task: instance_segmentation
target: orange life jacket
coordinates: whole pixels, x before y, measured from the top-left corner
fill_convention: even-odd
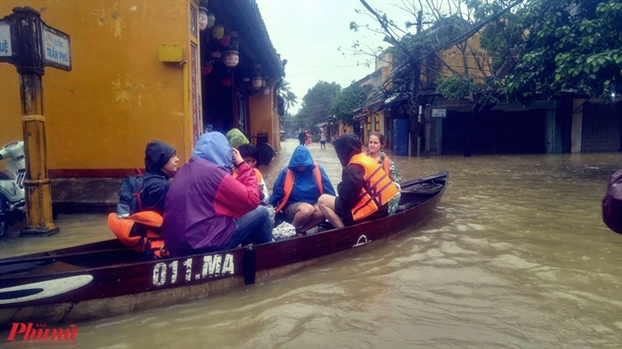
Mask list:
[[[123,244],[139,252],[143,252],[148,256],[154,256],[157,258],[169,257],[169,253],[165,246],[164,240],[160,234],[159,230],[163,222],[162,216],[156,212],[152,211],[142,211],[131,215],[126,218],[119,218],[116,213],[110,213],[108,217],[108,225],[111,230]]]
[[[263,179],[261,174],[259,170],[257,168],[253,168],[254,171],[256,176],[257,182],[257,184],[261,184]],[[238,177],[238,175],[237,171],[234,171],[232,175],[234,179]]]
[[[290,169],[288,169],[284,183],[283,187],[285,195],[274,212],[277,213],[281,211],[284,207],[288,201],[292,191],[294,183],[295,177],[295,172]],[[314,162],[313,174],[321,196],[323,193],[322,177],[321,172],[319,168],[319,164],[316,162]]]
[[[387,204],[391,198],[398,194],[399,190],[383,167],[362,152],[352,157],[348,165],[353,164],[361,165],[365,169],[364,180],[364,186],[361,190],[359,200],[355,206],[351,211],[354,221],[360,220],[369,216],[378,210],[380,206]]]

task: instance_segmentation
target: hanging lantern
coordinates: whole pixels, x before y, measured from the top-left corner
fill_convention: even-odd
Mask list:
[[[213,65],[209,64],[211,65],[203,66],[201,67],[201,71],[203,75],[207,75],[211,73],[213,68]]]
[[[238,65],[239,61],[239,56],[237,51],[228,51],[224,53],[223,60],[224,64],[228,67],[234,67]]]
[[[226,77],[221,79],[221,85],[227,87],[231,86],[232,82],[230,77]]]
[[[207,8],[203,7],[200,7],[199,10],[199,19],[198,17],[199,24],[199,28],[201,31],[205,30],[208,26],[208,15]]]
[[[253,88],[258,89],[262,86],[262,80],[263,80],[261,76],[256,76],[252,78],[251,83],[251,84]]]
[[[223,37],[225,32],[223,27],[222,24],[217,24],[213,26],[211,30],[212,37],[219,40]]]
[[[215,22],[215,15],[211,10],[207,12],[207,19],[208,21],[206,26],[210,28],[214,26]]]
[[[231,41],[231,36],[227,34],[225,34],[220,40],[219,42],[221,46],[225,47],[229,46],[229,45]]]

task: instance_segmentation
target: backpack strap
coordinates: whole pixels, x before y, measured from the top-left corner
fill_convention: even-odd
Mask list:
[[[275,210],[275,213],[279,213],[284,207],[289,199],[294,184],[295,174],[292,170],[288,169],[287,172],[283,187],[284,191],[284,196],[279,204]]]
[[[314,165],[315,165],[313,172],[315,180],[319,190],[321,196],[323,193],[323,188],[321,171],[320,171],[318,162],[314,161]]]
[[[143,182],[140,181],[137,177],[133,177],[133,178],[136,183],[136,187],[139,189],[135,192],[131,194],[136,198],[138,206],[138,211],[142,211],[143,210],[142,199],[142,190],[143,190],[142,186]]]

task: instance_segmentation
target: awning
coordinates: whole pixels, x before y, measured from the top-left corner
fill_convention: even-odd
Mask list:
[[[385,99],[385,97],[384,93],[380,93],[368,98],[364,103],[364,107],[361,109],[369,109],[376,110],[382,103]]]
[[[410,93],[397,93],[392,95],[383,102],[378,108],[378,110],[382,110],[390,108],[401,105],[402,104],[407,102],[409,101],[411,97]]]

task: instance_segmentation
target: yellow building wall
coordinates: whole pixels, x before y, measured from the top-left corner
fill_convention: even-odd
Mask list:
[[[343,122],[339,122],[339,131],[338,135],[341,136],[347,133],[352,133],[353,131],[353,127],[351,124],[347,124]]]
[[[141,1],[91,1],[1,0],[0,5],[0,17],[11,14],[14,7],[29,6],[40,12],[42,20],[48,25],[68,33],[71,39],[72,71],[68,72],[47,67],[43,79],[43,98],[47,135],[48,169],[117,169],[143,167],[145,144],[154,138],[174,146],[182,162],[188,160],[192,144],[192,122],[190,114],[190,64],[166,63],[159,61],[158,52],[160,44],[174,44],[183,46],[183,58],[190,62],[189,54],[190,40],[197,41],[189,32],[190,5],[199,8],[195,0]],[[18,75],[14,66],[0,63],[0,143],[22,138],[19,87]]]
[[[467,41],[471,48],[470,50],[468,47],[465,53],[467,64],[467,69],[468,75],[472,77],[477,84],[485,84],[485,77],[481,70],[483,70],[487,77],[490,73],[488,67],[491,59],[487,52],[481,48],[479,38],[480,34],[476,34]],[[441,58],[453,69],[457,71],[460,75],[465,76],[465,66],[462,52],[455,46],[440,53]],[[439,69],[444,76],[449,76],[454,75],[446,66],[441,64]],[[479,68],[481,65],[482,69]]]
[[[281,148],[279,147],[280,139],[280,130],[278,122],[279,118],[275,106],[275,98],[273,94],[275,82],[269,82],[270,94],[264,95],[260,92],[249,97],[249,111],[250,129],[251,137],[263,133],[268,134],[268,143],[277,151]]]

